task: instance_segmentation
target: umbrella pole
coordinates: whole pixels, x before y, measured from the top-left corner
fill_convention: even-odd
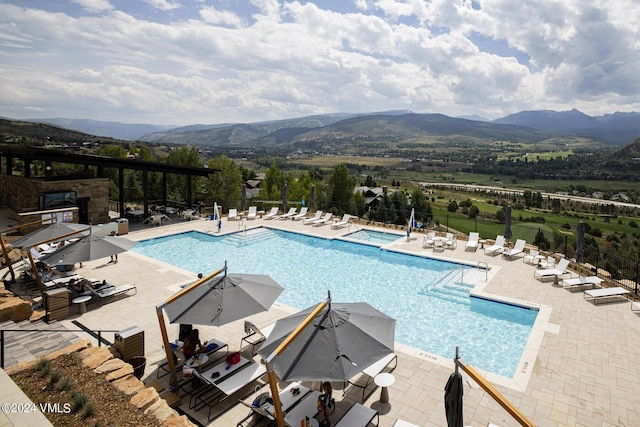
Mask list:
[[[12,266],[12,263],[9,257],[4,241],[4,237],[5,233],[0,234],[0,243],[5,261],[6,264],[11,275],[11,281],[13,282],[16,280],[15,275],[15,273]]]
[[[275,410],[276,419],[278,427],[285,427],[284,415],[282,411],[275,374],[271,369],[270,362],[282,353],[300,334],[311,322],[330,302],[330,296],[326,301],[319,304],[280,344],[267,358],[265,362],[267,370],[267,374]]]
[[[27,251],[28,258],[29,258],[32,269],[34,273],[34,276],[36,280],[41,296],[44,301],[44,288],[34,260],[32,256],[30,251]]]

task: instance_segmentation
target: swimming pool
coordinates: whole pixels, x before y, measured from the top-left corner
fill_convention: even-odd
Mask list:
[[[460,273],[470,270],[468,266],[383,250],[378,247],[339,240],[331,240],[282,231],[259,228],[223,236],[216,236],[199,232],[189,232],[143,241],[131,250],[196,273],[209,273],[221,268],[227,260],[230,273],[268,274],[286,289],[277,301],[301,310],[326,299],[328,289],[336,302],[364,301],[396,319],[396,341],[421,350],[452,359],[458,345],[464,353],[466,362],[495,373],[509,377],[513,377],[538,311],[468,296],[473,285],[460,282]]]
[[[381,244],[385,244],[392,243],[405,236],[399,234],[380,231],[367,229],[362,229],[357,231],[350,233],[344,236],[346,238],[368,242]]]

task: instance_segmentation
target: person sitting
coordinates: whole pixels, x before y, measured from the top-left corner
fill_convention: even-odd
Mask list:
[[[206,352],[206,346],[202,344],[199,338],[199,330],[194,328],[188,338],[184,342],[182,349],[184,354],[188,359],[194,355]]]
[[[40,277],[42,282],[46,282],[52,279],[54,275],[60,276],[64,276],[64,274],[58,270],[56,269],[51,269],[51,267],[50,266],[46,264],[42,264],[42,268],[39,272]]]
[[[332,387],[331,382],[327,381],[322,383],[321,390],[323,393],[318,396],[317,407],[318,412],[322,412],[324,416],[324,426],[328,427],[332,427],[330,416],[333,410],[335,403],[335,401],[332,396]]]
[[[83,293],[91,288],[93,288],[92,284],[89,280],[85,279],[72,279],[67,286],[68,288],[77,293]]]

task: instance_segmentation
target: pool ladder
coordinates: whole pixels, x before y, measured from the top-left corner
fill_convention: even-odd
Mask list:
[[[485,282],[489,281],[488,280],[488,275],[489,267],[487,263],[485,262],[479,261],[481,262],[478,262],[476,267],[477,269],[484,270],[485,274]]]
[[[421,293],[428,293],[430,289],[435,289],[433,288],[441,287],[441,284],[450,282],[454,279],[456,274],[460,272],[460,282],[463,282],[464,276],[464,267],[459,269],[453,269],[449,271],[446,275],[442,277],[436,282],[431,286],[427,286],[422,289]]]

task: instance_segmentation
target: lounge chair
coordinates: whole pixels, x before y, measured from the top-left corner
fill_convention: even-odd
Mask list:
[[[613,287],[611,288],[604,288],[588,290],[584,291],[584,298],[592,300],[594,305],[597,304],[597,300],[605,299],[611,297],[616,297],[621,296],[623,297],[631,292],[621,287]]]
[[[348,381],[345,382],[345,386],[343,392],[343,396],[345,396],[349,389],[347,385],[350,385],[355,387],[362,388],[362,401],[364,402],[368,396],[366,395],[366,391],[369,385],[373,383],[375,377],[382,372],[393,362],[395,363],[388,372],[392,372],[397,366],[397,355],[393,353],[388,355],[370,365],[362,370],[362,373],[366,376],[364,384],[356,382]],[[370,391],[369,396],[375,391],[375,387]]]
[[[285,220],[294,216],[295,214],[296,216],[297,208],[293,207],[291,208],[289,208],[288,212],[283,214],[278,217],[279,220]]]
[[[455,249],[457,246],[457,238],[452,234],[454,233],[446,233],[446,236],[444,242],[444,247],[446,248]]]
[[[514,256],[520,254],[524,253],[524,248],[526,244],[526,241],[522,239],[518,239],[515,244],[513,249],[508,249],[502,252],[502,256],[507,257],[511,260],[512,260]]]
[[[485,254],[489,253],[493,256],[494,256],[500,253],[504,250],[505,238],[504,236],[500,235],[499,234],[496,238],[495,243],[491,246],[485,248],[484,251]]]
[[[312,223],[312,226],[320,226],[325,224],[329,222],[331,219],[333,215],[331,212],[327,212],[323,217],[317,220]]]
[[[589,287],[589,288],[600,287],[603,280],[596,276],[588,276],[586,277],[579,277],[575,278],[563,279],[562,284],[564,288],[569,288],[570,291],[574,291],[575,288],[579,288],[581,290],[585,290],[582,288]]]
[[[238,220],[238,214],[237,209],[232,209],[234,208],[230,209],[229,208],[227,219],[227,221],[234,221]]]
[[[538,250],[533,250],[533,249],[529,251],[529,253],[524,255],[523,258],[523,263],[533,264],[531,265],[537,264],[540,259],[540,255]]]
[[[379,414],[377,410],[365,406],[356,402],[349,409],[339,421],[335,425],[335,427],[365,427],[372,423],[375,417],[376,419],[375,425],[379,425]]]
[[[470,232],[469,234],[469,238],[466,244],[465,245],[465,251],[470,250],[476,251],[479,245],[479,233],[477,232]]]
[[[279,210],[279,208],[277,207],[272,207],[270,211],[266,214],[263,217],[264,220],[269,220],[275,217],[277,214]]]
[[[410,423],[400,419],[396,419],[392,427],[418,427],[417,425]]]
[[[302,207],[299,213],[291,217],[291,219],[295,221],[303,218],[306,217],[308,211],[308,207]]]
[[[241,340],[240,348],[242,348],[244,342],[251,346],[251,354],[255,356],[255,347],[264,342],[272,331],[275,325],[275,322],[261,329],[259,329],[254,323],[245,320],[244,325],[245,336]]]
[[[38,249],[40,249],[40,254],[43,255],[51,253],[56,251],[58,245],[56,244],[50,244],[44,243],[39,245],[38,244]]]
[[[426,236],[424,236],[423,241],[423,248],[433,247],[434,245],[436,234],[435,232],[428,232]]]
[[[206,343],[206,348],[212,348],[205,353],[211,361],[213,359],[212,355],[217,352],[223,349],[228,349],[228,345],[224,342],[213,339],[209,339]],[[180,371],[187,359],[183,352],[181,347],[182,343],[179,343],[180,346],[174,348],[173,352],[177,358],[175,365],[176,372]],[[169,362],[164,362],[158,366],[157,378],[161,378],[170,372],[167,368]],[[215,343],[215,346],[211,345]]]
[[[297,382],[292,382],[278,393],[280,398],[282,411],[286,418],[289,411],[300,403],[312,393],[312,390],[305,386]],[[272,422],[275,421],[275,409],[272,403],[267,403],[257,407],[240,400],[239,402],[252,410],[245,418],[238,422],[237,427],[242,427],[244,422],[251,418],[254,414],[258,414]],[[295,394],[291,391],[298,390]],[[315,397],[316,403],[317,401],[317,397]]]
[[[344,214],[341,220],[338,222],[331,225],[331,228],[334,229],[340,228],[346,226],[350,224],[349,219],[350,221],[350,214]]]
[[[550,269],[554,269],[556,266],[556,261],[554,257],[552,256],[548,256],[547,259],[538,263],[539,268]]]
[[[550,269],[536,269],[534,272],[534,277],[538,278],[542,280],[546,277],[554,277],[554,279],[561,275],[568,274],[571,276],[571,272],[567,270],[570,262],[568,259],[564,258],[560,260],[556,268]]]
[[[133,290],[133,295],[137,294],[137,289],[135,284],[127,284],[116,287],[114,286],[106,286],[104,289],[98,290],[89,287],[89,291],[100,299],[104,299],[125,294],[126,293]]]
[[[257,215],[257,206],[250,206],[249,209],[247,217],[248,220],[256,219]]]
[[[303,221],[303,224],[311,224],[315,221],[321,219],[322,216],[324,212],[322,210],[318,210],[313,217],[309,218],[305,218]]]
[[[633,312],[640,313],[640,302],[636,302],[632,301],[631,304],[631,311]]]

